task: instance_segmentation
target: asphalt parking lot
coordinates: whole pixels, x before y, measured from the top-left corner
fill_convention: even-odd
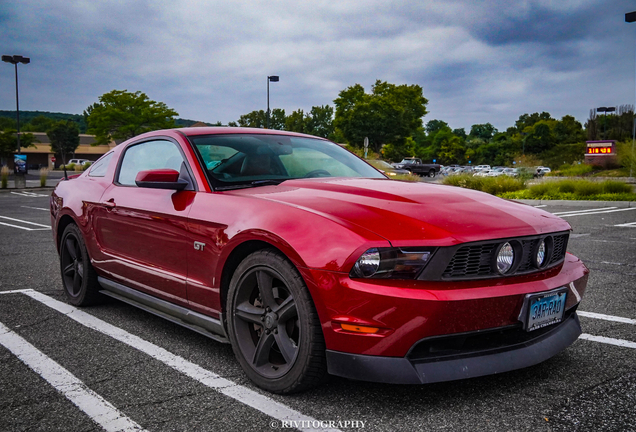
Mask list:
[[[0,197],[0,431],[49,431],[133,430],[164,431],[268,431],[280,429],[397,431],[436,430],[461,431],[636,431],[636,208],[617,208],[611,205],[567,206],[542,205],[543,209],[562,216],[574,227],[567,250],[581,258],[591,270],[587,291],[579,309],[584,335],[567,350],[540,365],[494,376],[422,386],[396,386],[351,381],[333,377],[316,389],[299,395],[281,396],[266,394],[248,383],[229,347],[117,301],[80,310],[67,306],[62,291],[57,254],[51,236],[48,208],[49,200],[47,192],[1,191]]]

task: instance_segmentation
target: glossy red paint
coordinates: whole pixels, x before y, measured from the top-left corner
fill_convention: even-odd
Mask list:
[[[175,170],[169,169],[157,169],[153,170],[139,171],[135,180],[137,182],[162,182],[166,183],[171,182],[176,182],[179,177],[179,172]]]
[[[147,133],[116,147],[105,177],[91,177],[89,171],[72,180],[60,182],[52,195],[53,238],[59,239],[58,225],[68,216],[81,228],[94,267],[100,275],[161,298],[216,318],[223,312],[222,291],[228,275],[223,271],[233,251],[251,241],[277,248],[297,267],[310,291],[320,319],[328,349],[351,353],[403,357],[414,343],[425,337],[498,327],[517,323],[524,295],[569,286],[568,309],[576,305],[585,291],[588,269],[570,254],[559,267],[529,275],[476,281],[432,282],[412,280],[362,280],[349,278],[349,272],[360,255],[371,247],[410,246],[451,246],[459,243],[570,230],[567,222],[544,211],[469,190],[428,184],[399,182],[391,180],[341,178],[290,180],[278,185],[227,191],[212,191],[196,155],[187,140],[186,136],[238,133],[278,134],[282,132],[257,129],[217,128],[192,128]],[[120,185],[114,180],[119,159],[128,146],[149,139],[165,139],[178,144],[192,173],[195,190],[179,191],[138,188]],[[377,334],[357,334],[343,331],[337,323],[352,323],[382,328]],[[195,241],[204,246],[192,248]]]

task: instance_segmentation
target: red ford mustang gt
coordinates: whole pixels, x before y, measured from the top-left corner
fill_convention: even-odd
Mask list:
[[[51,197],[52,230],[60,256],[62,282],[70,303],[80,306],[98,303],[106,294],[230,345],[249,379],[268,391],[282,393],[301,391],[319,383],[326,373],[361,380],[391,383],[429,383],[498,373],[533,365],[554,356],[575,341],[582,331],[575,311],[586,288],[589,271],[580,260],[566,252],[570,226],[561,219],[543,211],[478,192],[439,185],[394,181],[332,142],[306,135],[258,129],[224,128],[195,128],[157,131],[141,135],[117,146],[77,178],[60,182]]]

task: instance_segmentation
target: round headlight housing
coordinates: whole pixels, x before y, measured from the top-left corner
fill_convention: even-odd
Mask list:
[[[503,275],[510,271],[513,265],[515,258],[515,251],[512,245],[508,241],[499,248],[496,258],[496,268],[499,273]]]
[[[533,252],[533,263],[536,268],[540,269],[546,267],[550,261],[552,256],[553,246],[553,239],[551,235],[539,240],[539,241],[535,246]]]
[[[372,248],[364,252],[357,261],[354,267],[354,272],[363,277],[370,277],[374,275],[378,270],[380,266],[381,259],[380,255],[380,251],[376,248]]]

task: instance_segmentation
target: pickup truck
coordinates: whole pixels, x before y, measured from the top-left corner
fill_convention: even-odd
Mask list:
[[[426,164],[422,163],[421,159],[417,158],[404,158],[401,162],[392,164],[395,168],[408,170],[412,173],[424,176],[434,177],[441,169],[441,165],[437,164]]]

